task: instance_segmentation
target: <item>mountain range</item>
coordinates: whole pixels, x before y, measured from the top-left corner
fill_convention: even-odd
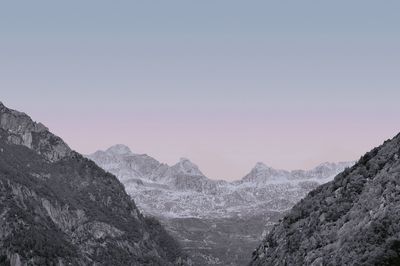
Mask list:
[[[119,144],[111,147],[104,151],[99,151],[87,156],[95,162],[105,170],[116,175],[125,186],[128,193],[134,197],[138,205],[146,211],[158,215],[181,217],[228,216],[244,213],[241,207],[248,208],[252,205],[261,204],[265,202],[270,189],[278,188],[302,188],[313,187],[330,180],[337,174],[355,163],[354,162],[324,163],[310,170],[297,170],[291,171],[279,170],[269,167],[259,161],[250,172],[240,180],[230,182],[210,179],[203,174],[197,165],[185,158],[181,158],[179,162],[171,166],[160,162],[146,154],[136,154],[131,152],[130,148],[124,145]],[[184,207],[179,205],[186,203],[178,196],[190,197],[189,205]],[[288,206],[277,206],[275,210],[286,210]],[[276,196],[268,200],[278,199]],[[144,197],[139,196],[144,193]]]
[[[400,265],[400,134],[364,155],[358,162],[324,163],[310,170],[285,171],[273,168],[259,162],[242,179],[230,182],[210,179],[190,160],[183,158],[172,167],[144,154],[135,154],[125,145],[116,145],[88,156],[84,156],[74,151],[59,137],[53,134],[43,124],[34,122],[28,115],[8,108],[0,102],[0,265],[20,266],[35,265],[134,265],[233,265],[295,265],[326,266],[341,265]]]
[[[248,257],[262,239],[271,226],[277,222],[281,216],[310,191],[320,184],[330,181],[337,174],[353,164],[353,162],[329,163],[324,163],[310,170],[300,170],[290,171],[274,169],[260,162],[242,179],[230,182],[210,179],[203,174],[197,165],[185,158],[181,158],[177,163],[171,166],[160,162],[146,154],[134,154],[127,146],[119,144],[111,147],[104,151],[99,151],[87,156],[105,170],[114,174],[118,177],[144,214],[153,216],[160,220],[170,233],[181,242],[184,248],[189,254],[196,265],[242,265],[248,262]]]

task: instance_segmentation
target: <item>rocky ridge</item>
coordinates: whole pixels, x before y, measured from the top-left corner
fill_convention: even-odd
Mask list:
[[[34,150],[45,157],[50,161],[54,162],[63,158],[73,153],[66,143],[60,138],[50,133],[46,127],[43,124],[34,122],[31,118],[24,113],[15,110],[9,109],[0,102],[0,111],[1,115],[0,122],[0,128],[8,132],[7,141],[13,144],[26,146],[28,148]]]
[[[58,137],[54,135],[42,124],[34,122],[26,114],[12,110],[0,103],[0,265],[27,265],[190,265],[177,242],[169,236],[157,220],[143,216],[116,177],[99,168],[96,164],[73,151]]]

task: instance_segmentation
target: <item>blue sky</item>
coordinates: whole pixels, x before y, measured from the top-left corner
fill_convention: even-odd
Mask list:
[[[0,79],[1,101],[11,107],[25,111],[46,124],[78,151],[88,153],[115,143],[127,143],[134,151],[148,153],[165,162],[172,163],[182,156],[192,159],[212,178],[241,178],[258,160],[282,169],[308,168],[322,161],[352,160],[399,131],[400,63],[400,1],[211,1],[13,1],[0,3]]]

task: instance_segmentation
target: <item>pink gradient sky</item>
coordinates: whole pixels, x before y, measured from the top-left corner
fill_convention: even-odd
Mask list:
[[[301,169],[310,168],[324,161],[339,161],[356,160],[364,153],[396,134],[399,130],[397,113],[374,110],[367,115],[362,111],[326,113],[313,110],[296,110],[289,112],[279,111],[267,113],[257,112],[223,112],[215,113],[206,111],[195,114],[191,112],[142,112],[135,110],[123,110],[106,105],[93,108],[75,106],[70,110],[60,102],[61,108],[23,104],[11,104],[11,107],[23,110],[32,115],[34,119],[44,122],[54,132],[62,137],[76,150],[85,154],[101,149],[105,149],[114,144],[123,143],[130,146],[134,153],[146,153],[163,162],[174,164],[182,157],[187,157],[197,164],[205,174],[211,178],[232,180],[241,178],[251,169],[256,162],[261,161],[273,167],[285,169]]]
[[[275,168],[291,169],[310,168],[322,162],[356,160],[363,154],[399,132],[400,66],[400,30],[399,1],[380,2],[367,0],[344,1],[257,1],[251,2],[226,0],[212,1],[121,1],[117,4],[107,1],[72,1],[59,2],[41,0],[18,4],[16,0],[3,4],[0,13],[0,101],[10,107],[27,113],[67,141],[72,148],[86,154],[120,143],[128,145],[135,153],[147,153],[162,162],[173,164],[181,157],[187,157],[197,164],[206,175],[212,178],[241,179],[259,160]]]

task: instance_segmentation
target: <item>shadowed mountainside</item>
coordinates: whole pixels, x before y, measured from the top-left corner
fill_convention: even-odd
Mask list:
[[[375,148],[360,159],[357,164],[336,176],[333,181],[323,185],[312,191],[291,210],[277,226],[270,232],[254,254],[250,265],[373,265],[400,265],[400,134],[379,147]]]
[[[91,161],[73,151],[58,137],[49,132],[46,127],[31,120],[26,114],[9,109],[0,103],[0,265],[7,265],[184,265],[188,262],[176,241],[169,236],[156,219],[143,217],[132,200],[126,193],[122,184],[111,174],[107,173]]]

